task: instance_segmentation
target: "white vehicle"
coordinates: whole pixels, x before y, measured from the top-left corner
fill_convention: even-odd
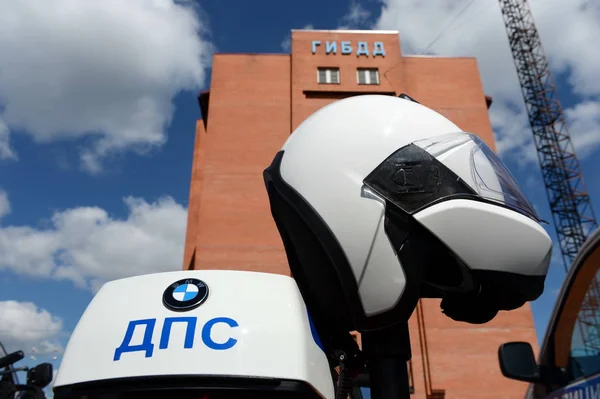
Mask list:
[[[113,399],[120,398],[147,398],[158,393],[161,398],[276,398],[281,397],[334,399],[334,387],[329,364],[312,327],[309,315],[294,280],[286,276],[255,272],[204,270],[152,274],[118,280],[106,283],[95,296],[85,311],[68,342],[54,385],[55,398]]]
[[[597,301],[600,296],[600,276],[598,272],[600,265],[600,229],[597,229],[582,247],[571,267],[562,286],[549,322],[537,362],[531,344],[524,342],[510,342],[501,346],[499,352],[501,370],[506,377],[532,383],[526,397],[530,399],[591,399],[600,397],[600,305]]]

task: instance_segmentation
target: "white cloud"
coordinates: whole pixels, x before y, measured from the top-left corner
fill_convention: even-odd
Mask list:
[[[538,161],[537,154],[533,139],[527,114],[524,107],[517,107],[512,102],[497,100],[490,109],[490,118],[496,134],[496,143],[497,151],[501,154],[519,154],[513,158],[520,166],[524,167],[530,164]]]
[[[7,160],[9,159],[16,160],[17,156],[10,144],[9,130],[5,123],[4,123],[0,117],[0,160]]]
[[[96,207],[80,207],[57,212],[51,218],[48,228],[36,228],[28,226],[0,226],[0,269],[37,277],[47,277],[70,280],[79,286],[97,290],[102,283],[111,280],[141,274],[181,269],[187,218],[187,210],[169,197],[164,197],[151,204],[139,198],[128,197],[124,199],[129,212],[126,219],[113,218],[103,209]]]
[[[537,162],[531,134],[499,4],[478,0],[474,0],[462,15],[454,19],[469,0],[435,0],[424,2],[417,0],[382,0],[381,14],[374,27],[378,29],[398,29],[404,49],[416,49],[416,53],[435,53],[447,56],[473,56],[477,58],[485,90],[494,100],[491,110],[491,118],[497,134],[498,146],[504,156],[510,156],[522,164]],[[558,0],[529,0],[530,6],[555,78],[561,73],[568,72],[573,93],[583,96],[591,96],[584,105],[578,105],[566,111],[571,133],[575,147],[581,157],[588,155],[600,145],[600,135],[597,128],[600,106],[600,71],[597,67],[600,63],[600,54],[592,51],[600,34],[600,3],[587,0],[562,1]]]
[[[588,101],[580,102],[580,103],[573,107],[566,110],[566,118],[571,121],[569,127],[569,131],[573,138],[573,144],[577,150],[577,154],[580,158],[588,156],[597,149],[600,143],[600,101]]]
[[[290,33],[288,33],[280,45],[281,47],[285,52],[289,52],[291,48],[291,40]],[[309,24],[308,24],[301,28],[301,30],[310,30],[314,29],[313,25]]]
[[[357,29],[362,28],[363,24],[367,22],[370,16],[370,12],[361,6],[362,5],[355,0],[351,0],[348,12],[342,17],[341,21],[341,25],[336,29],[344,30],[353,29]]]
[[[62,347],[58,341],[63,331],[63,320],[49,313],[47,310],[38,308],[35,304],[28,302],[9,301],[0,301],[0,333],[3,343],[8,353],[21,350],[27,354],[34,353],[41,355],[54,353],[62,351]]]
[[[120,151],[133,150],[140,153],[163,144],[166,139],[165,128],[173,114],[173,96],[183,89],[195,89],[203,84],[213,48],[207,39],[206,22],[201,10],[191,2],[174,2],[170,0],[52,0],[3,1],[0,7],[0,138],[0,158],[15,158],[15,151],[9,147],[8,132],[25,132],[39,144],[64,139],[72,140],[87,137],[81,151],[82,166],[93,173],[101,169],[103,158]]]
[[[1,219],[5,216],[11,212],[11,208],[7,193],[5,191],[1,190],[0,191],[0,219]]]

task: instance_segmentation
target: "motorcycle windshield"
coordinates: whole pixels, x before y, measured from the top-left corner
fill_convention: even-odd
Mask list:
[[[213,399],[323,399],[308,383],[300,381],[257,378],[241,378],[208,377],[204,376],[192,377],[186,376],[182,378],[147,376],[113,380],[103,380],[65,386],[54,387],[54,399],[61,399]]]
[[[167,399],[302,399],[315,397],[298,392],[273,391],[271,392],[258,391],[254,392],[250,391],[235,389],[226,390],[194,389],[158,389],[120,392],[100,393],[97,394],[91,393],[79,396],[55,396],[55,398],[70,399]]]

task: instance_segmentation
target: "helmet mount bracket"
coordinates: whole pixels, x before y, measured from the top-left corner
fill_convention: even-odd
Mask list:
[[[368,363],[369,376],[371,389],[371,399],[409,399],[410,395],[407,362],[412,358],[408,321],[404,321],[381,330],[362,332],[363,353]]]

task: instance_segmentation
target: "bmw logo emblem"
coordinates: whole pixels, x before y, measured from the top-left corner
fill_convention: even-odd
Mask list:
[[[169,309],[176,311],[186,311],[194,309],[204,303],[208,297],[209,289],[205,282],[198,279],[189,278],[180,280],[170,285],[163,293],[163,304]]]

